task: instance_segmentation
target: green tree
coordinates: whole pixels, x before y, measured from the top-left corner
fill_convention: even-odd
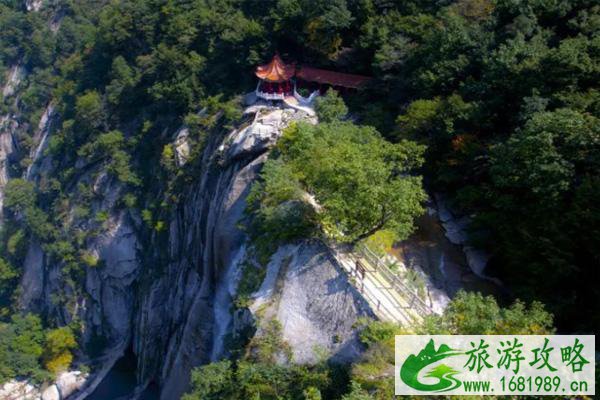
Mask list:
[[[528,308],[520,300],[505,308],[500,307],[492,296],[484,296],[478,293],[459,291],[444,311],[443,315],[426,317],[420,325],[413,327],[414,331],[406,332],[399,326],[394,326],[376,321],[370,322],[361,329],[361,340],[369,346],[359,361],[353,364],[351,378],[354,383],[350,394],[365,395],[367,390],[373,399],[388,399],[394,388],[394,376],[395,348],[394,337],[398,334],[487,334],[500,334],[504,335],[517,334],[554,334],[553,317],[540,302],[533,302]]]
[[[84,157],[90,162],[95,162],[99,160],[109,158],[116,152],[122,149],[124,142],[123,134],[119,131],[116,130],[98,135],[95,140],[84,144],[80,148],[77,153],[80,157]]]
[[[397,121],[401,135],[406,135],[403,137],[412,137],[423,133],[428,134],[433,129],[436,118],[440,114],[441,100],[438,98],[431,100],[422,99],[413,101],[407,108],[405,113],[398,116]]]
[[[549,201],[555,201],[568,189],[574,173],[572,165],[562,157],[555,147],[552,135],[546,131],[533,135],[518,135],[511,138],[508,142],[493,149],[491,170],[494,185],[498,190],[507,193],[515,191],[532,195],[539,199],[545,199]]]
[[[421,178],[408,174],[422,163],[423,147],[407,141],[395,144],[385,141],[373,127],[358,126],[348,122],[343,123],[311,125],[299,124],[286,132],[279,147],[283,158],[289,164],[307,191],[313,194],[321,208],[317,215],[325,231],[330,235],[346,242],[356,242],[370,236],[381,229],[393,230],[401,240],[412,232],[414,218],[423,211],[421,204],[426,197],[421,185]]]
[[[347,394],[342,397],[342,400],[373,400],[373,397],[369,395],[367,391],[364,390],[358,382],[352,381],[351,384],[351,389],[350,393]]]
[[[233,372],[231,361],[221,361],[194,369],[191,375],[191,384],[193,388],[193,392],[189,394],[185,394],[181,400],[217,400],[230,398],[234,389]]]
[[[310,47],[315,51],[319,52],[326,56],[335,57],[342,43],[341,30],[348,27],[353,20],[352,14],[348,8],[346,0],[335,0],[328,2],[312,2],[308,5],[312,7],[305,28],[307,42],[306,45]]]
[[[134,69],[130,67],[124,57],[118,56],[113,60],[111,73],[112,79],[106,87],[107,98],[108,102],[114,106],[118,106],[123,103],[128,103],[132,100],[128,98],[131,94],[131,92],[137,83],[139,78]]]
[[[329,89],[324,96],[317,97],[315,101],[315,109],[319,118],[320,122],[329,123],[343,119],[348,114],[348,109],[344,101],[335,90]]]
[[[74,335],[71,329],[67,326],[51,330],[46,333],[46,340],[44,352],[44,363],[46,367],[51,373],[56,374],[67,369],[71,364],[73,357],[71,351],[77,347],[77,343]]]
[[[321,400],[322,398],[321,393],[318,388],[311,386],[308,387],[308,388],[304,390],[303,394],[304,396],[304,400]]]
[[[459,291],[449,304],[442,317],[432,317],[427,319],[421,329],[423,333],[457,334],[553,334],[553,316],[545,310],[543,305],[538,302],[534,302],[528,307],[518,300],[507,308],[501,308],[492,296],[484,296],[478,293]]]
[[[87,159],[90,163],[100,161],[106,161],[106,170],[122,182],[136,186],[140,184],[139,179],[133,170],[131,164],[131,158],[126,150],[126,144],[122,133],[118,130],[114,130],[109,132],[98,135],[95,140],[87,143],[80,147],[77,153],[80,157]]]
[[[396,334],[400,334],[401,331],[397,325],[393,323],[384,321],[369,321],[361,330],[359,336],[362,343],[368,346],[377,343],[393,339]]]
[[[0,319],[4,318],[9,312],[11,304],[11,296],[16,286],[19,273],[12,265],[0,257]]]
[[[8,263],[3,259],[0,258],[0,296],[4,294],[3,292],[5,291],[7,287],[11,286],[13,281],[18,275],[17,271]]]
[[[250,231],[253,241],[259,252],[260,262],[267,263],[267,259],[279,244],[310,236],[315,228],[316,222],[313,208],[302,197],[302,188],[300,183],[291,168],[280,159],[268,159],[261,172],[261,181],[254,184],[247,198],[248,212],[252,213],[252,222],[250,226]]]
[[[569,109],[559,109],[552,111],[537,112],[531,115],[521,130],[504,142],[493,147],[491,151],[490,184],[485,195],[486,207],[477,218],[496,237],[496,247],[502,249],[497,259],[502,272],[507,275],[505,279],[517,288],[517,294],[527,299],[541,297],[555,307],[566,307],[566,299],[572,299],[581,304],[587,303],[587,294],[593,297],[594,288],[574,291],[575,287],[584,285],[591,272],[589,262],[580,266],[580,275],[567,272],[576,264],[581,252],[588,252],[579,243],[591,244],[594,240],[594,231],[587,229],[588,221],[580,220],[574,225],[574,220],[555,218],[551,216],[574,212],[573,201],[583,201],[582,193],[587,193],[593,196],[588,185],[583,185],[599,166],[598,141],[600,137],[600,120],[594,116]],[[518,279],[510,274],[516,270],[520,271]],[[518,267],[524,263],[529,267],[522,269]]]
[[[101,95],[96,91],[89,91],[76,98],[76,112],[77,120],[81,125],[85,129],[88,131],[105,125],[106,115]]]
[[[36,202],[36,192],[33,183],[22,179],[17,178],[9,180],[5,188],[4,199],[4,207],[15,212],[22,212],[25,210],[34,206]]]
[[[16,377],[30,377],[37,381],[46,377],[40,365],[39,360],[43,352],[44,334],[40,318],[31,314],[23,315],[15,314],[9,323],[0,322],[0,384]]]

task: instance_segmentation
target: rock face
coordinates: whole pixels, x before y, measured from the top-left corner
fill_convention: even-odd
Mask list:
[[[59,375],[54,385],[60,395],[60,399],[66,399],[74,393],[78,391],[85,383],[88,375],[80,371],[68,371],[70,372],[65,372]]]
[[[0,218],[2,214],[2,208],[4,196],[4,188],[9,178],[9,165],[13,154],[17,149],[16,143],[14,137],[15,133],[19,127],[19,123],[13,114],[9,113],[0,116]],[[24,70],[18,62],[11,67],[8,73],[5,85],[1,88],[2,98],[3,101],[10,97],[15,95],[18,87],[25,74]],[[15,105],[18,99],[14,99]]]
[[[45,170],[49,169],[49,164],[51,160],[47,157],[43,158],[42,155],[47,146],[47,139],[52,127],[52,122],[54,114],[54,104],[48,104],[41,117],[38,126],[33,137],[33,143],[37,144],[32,148],[30,154],[31,162],[26,171],[25,176],[26,179],[31,179],[36,173],[41,166]],[[47,165],[39,166],[41,160]]]
[[[167,249],[171,261],[164,266],[161,279],[150,282],[141,300],[134,339],[134,350],[139,358],[139,378],[141,382],[149,380],[159,371],[162,384],[162,399],[178,398],[187,387],[190,368],[217,358],[222,348],[222,337],[232,326],[224,322],[223,309],[228,309],[233,294],[230,286],[247,238],[238,225],[243,216],[246,197],[266,157],[266,153],[281,134],[281,130],[291,121],[306,117],[294,111],[268,107],[257,110],[253,122],[243,129],[235,130],[224,138],[214,138],[208,143],[203,155],[205,168],[199,180],[190,190],[187,200],[175,211],[170,225]]]
[[[231,315],[231,304],[236,290],[240,264],[246,257],[247,236],[239,227],[246,206],[245,199],[270,149],[290,122],[300,120],[316,123],[314,118],[301,111],[262,104],[249,107],[246,112],[250,122],[224,136],[212,135],[205,144],[200,171],[170,215],[167,231],[141,237],[142,222],[136,214],[116,206],[123,188],[102,172],[90,174],[83,162],[78,164],[79,180],[105,196],[92,204],[92,215],[105,210],[109,211],[100,234],[88,240],[85,247],[92,265],[86,267],[84,292],[78,295],[63,279],[61,265],[49,262],[40,244],[30,243],[24,267],[20,300],[22,309],[43,313],[65,324],[77,317],[83,322],[82,339],[85,348],[95,348],[95,354],[82,354],[82,361],[94,365],[95,374],[80,385],[56,385],[56,390],[49,387],[47,397],[83,399],[91,393],[118,358],[129,348],[137,357],[137,377],[141,388],[153,381],[161,386],[161,399],[177,399],[188,387],[190,369],[198,365],[218,359],[228,352],[222,341],[243,323],[248,325],[258,318],[246,312],[246,318]],[[372,314],[329,255],[326,247],[315,242],[280,248],[269,268],[269,274],[254,304],[266,303],[272,316],[281,322],[283,339],[290,344],[296,362],[309,363],[318,360],[317,348],[339,361],[355,358],[361,349],[352,326],[358,317]],[[182,128],[173,137],[179,168],[187,168],[187,135]],[[46,172],[47,159],[41,150],[32,153],[36,167],[26,177],[32,180]],[[37,147],[42,149],[49,134],[40,126]],[[59,292],[71,300],[65,303],[52,302],[53,296]],[[63,388],[68,386],[74,388],[68,395]]]
[[[89,295],[89,300],[81,305],[82,309],[88,322],[87,341],[91,341],[94,336],[108,339],[115,348],[124,348],[131,337],[131,317],[134,310],[135,297],[134,288],[134,283],[140,272],[140,264],[138,257],[139,245],[130,219],[125,213],[121,213],[116,218],[109,221],[109,229],[97,238],[90,246],[91,254],[96,254],[104,265],[99,268],[90,267],[86,275],[86,291]]]
[[[0,387],[0,399],[5,400],[39,400],[41,395],[37,388],[26,381],[11,380]]]
[[[6,383],[0,387],[0,399],[5,400],[62,400],[66,399],[86,384],[87,374],[77,371],[68,371],[62,373],[57,377],[56,381],[44,389],[43,391],[26,381],[13,380]]]
[[[328,248],[322,244],[306,242],[298,245],[281,247],[272,258],[264,281],[259,291],[255,293],[251,310],[257,319],[277,319],[282,325],[282,339],[290,345],[292,353],[292,361],[299,363],[315,363],[323,353],[327,354],[335,361],[351,361],[360,354],[361,346],[353,326],[359,317],[373,317],[372,311],[348,280],[346,274],[335,261]]]
[[[189,128],[183,127],[178,131],[176,135],[176,139],[174,143],[175,153],[175,159],[178,167],[184,166],[188,159],[190,152],[190,147],[188,139],[189,133]]]
[[[6,116],[0,116],[0,215],[1,217],[4,195],[4,188],[8,181],[9,177],[8,173],[9,161],[11,155],[15,149],[12,132],[15,128],[15,122],[10,117],[5,115]]]
[[[489,278],[484,272],[490,257],[487,253],[468,244],[468,236],[467,231],[471,222],[471,218],[467,216],[456,217],[447,206],[447,203],[442,195],[438,194],[435,196],[440,220],[446,232],[446,236],[450,242],[456,245],[462,246],[464,252],[469,266],[475,274],[482,278]]]
[[[23,77],[24,73],[23,69],[20,64],[15,64],[9,71],[7,81],[2,90],[2,94],[4,98],[11,96],[15,93],[17,87],[21,81]]]
[[[13,158],[18,148],[15,138],[15,134],[20,125],[13,114],[6,114],[4,115],[0,115],[0,218],[2,215],[2,209],[4,197],[4,189],[9,179],[9,170],[11,162],[14,162]]]
[[[29,11],[39,11],[41,8],[43,4],[43,0],[27,0],[25,1],[26,9]]]
[[[53,384],[53,385],[50,386],[42,393],[41,398],[43,400],[61,400],[60,393],[57,386]]]

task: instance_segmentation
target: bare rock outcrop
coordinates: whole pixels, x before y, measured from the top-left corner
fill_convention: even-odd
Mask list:
[[[75,370],[73,371],[66,371],[59,374],[55,381],[43,389],[25,380],[12,380],[0,386],[0,399],[5,400],[64,400],[68,398],[78,390],[85,385],[88,375],[80,371]]]
[[[335,361],[344,362],[354,360],[360,353],[362,348],[358,340],[354,325],[360,317],[375,317],[368,304],[350,283],[346,274],[330,253],[329,248],[319,242],[304,242],[297,245],[288,245],[280,248],[270,261],[265,279],[261,287],[254,295],[254,301],[250,308],[258,321],[274,318],[281,323],[282,331],[282,339],[290,346],[293,362],[311,364],[319,361],[325,353]]]

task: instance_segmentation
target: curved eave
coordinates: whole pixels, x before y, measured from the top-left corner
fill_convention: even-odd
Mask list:
[[[290,80],[295,74],[295,65],[291,64],[285,64],[278,55],[275,55],[271,61],[267,64],[261,65],[256,68],[255,75],[260,79],[265,81],[274,83],[278,82],[282,82]]]

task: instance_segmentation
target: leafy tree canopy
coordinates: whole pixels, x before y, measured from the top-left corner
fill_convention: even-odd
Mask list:
[[[320,96],[315,99],[315,109],[319,118],[320,122],[324,122],[328,123],[340,120],[348,114],[348,109],[342,98],[333,89],[329,89],[324,96]]]
[[[343,241],[354,242],[365,238],[382,229],[394,230],[400,238],[406,238],[412,230],[413,219],[422,212],[421,202],[425,200],[420,178],[409,174],[422,163],[423,147],[408,141],[393,144],[384,140],[374,128],[346,122],[335,122],[316,125],[299,124],[288,129],[278,147],[281,157],[290,167],[305,189],[314,196],[321,209],[317,217],[327,233]]]

